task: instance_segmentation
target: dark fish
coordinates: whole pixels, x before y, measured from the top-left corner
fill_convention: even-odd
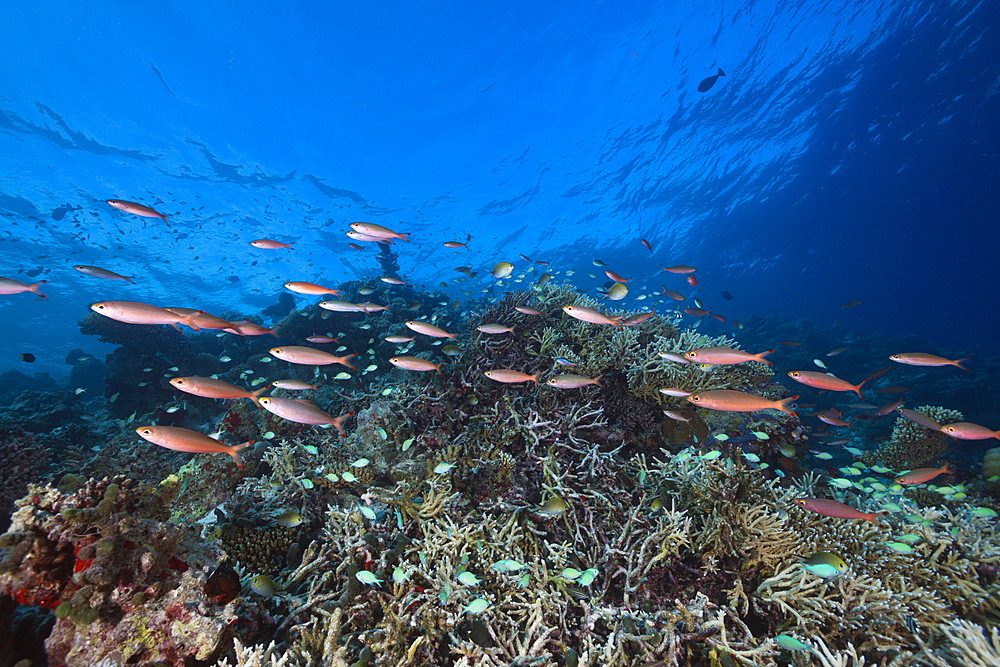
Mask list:
[[[860,305],[864,302],[860,300],[852,300],[844,304],[840,304],[842,310]]]
[[[722,297],[727,300],[733,300],[733,296],[727,291],[722,291],[721,294]]]
[[[25,275],[29,277],[33,277],[37,276],[42,273],[43,269],[41,268],[35,268],[37,269],[32,269],[25,271]]]
[[[215,603],[224,605],[238,597],[241,587],[239,576],[233,568],[226,563],[221,563],[209,577],[204,587],[204,594]]]
[[[21,360],[25,362],[30,363],[35,362],[36,358],[33,354],[29,353],[21,353],[20,356]]]
[[[645,239],[640,238],[640,243],[648,250],[652,253],[654,252],[649,241]]]
[[[713,87],[720,76],[725,76],[725,73],[719,68],[717,74],[706,78],[701,81],[698,86],[698,91],[703,93],[708,91]]]

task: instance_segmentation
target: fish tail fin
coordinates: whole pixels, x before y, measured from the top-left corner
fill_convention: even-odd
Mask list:
[[[538,373],[534,375],[529,376],[531,380],[535,385],[540,387],[541,386],[537,379]]]
[[[167,227],[171,227],[171,226],[168,221],[166,216],[161,214],[158,214],[161,219],[163,220]]]
[[[200,332],[201,330],[195,323],[195,318],[202,314],[204,314],[205,310],[199,310],[180,319],[180,322],[197,332]]]
[[[44,284],[48,282],[47,280],[42,280],[34,283],[29,286],[29,290],[33,293],[42,298],[48,298],[45,294],[41,293],[38,286]]]
[[[797,416],[794,410],[791,406],[799,397],[797,394],[778,401],[776,409],[792,416]]]
[[[773,364],[762,357],[764,357],[771,354],[775,352],[775,349],[770,349],[755,355],[754,355],[757,361],[773,367]]]
[[[955,469],[952,463],[949,461],[944,463],[942,467],[942,472],[945,474],[955,474]]]
[[[888,515],[889,511],[883,510],[871,514],[865,515],[865,519],[869,521],[879,528],[883,528],[884,527],[880,520],[881,517]]]
[[[964,361],[971,360],[971,357],[964,357],[953,362],[952,361],[953,365],[962,370],[970,373],[970,370],[961,364]]]
[[[718,68],[718,76],[726,76],[725,72],[720,68]]]
[[[624,327],[622,323],[622,316],[616,316],[611,318],[613,325],[618,329],[622,331]]]
[[[853,390],[857,394],[860,400],[864,400],[863,399],[861,392],[861,388],[867,381],[868,380],[863,380],[863,381],[854,387],[853,386]]]
[[[396,235],[398,236],[392,238],[400,238],[400,239],[405,241],[410,242],[410,239],[407,237],[410,236],[410,233],[400,233]]]
[[[445,362],[439,362],[435,367],[435,369],[438,373],[442,380],[443,380],[443,374],[440,368],[443,363]]]
[[[230,447],[228,453],[231,455],[239,469],[242,470],[242,460],[239,454],[242,450],[255,443],[255,440],[250,440],[241,444]]]
[[[257,407],[259,409],[264,410],[263,406],[260,404],[259,399],[260,395],[266,391],[271,388],[272,384],[267,384],[262,388],[252,392],[248,397]]]
[[[602,372],[597,378],[595,378],[593,382],[598,386],[602,388],[604,388],[604,386],[600,381],[603,376]]]

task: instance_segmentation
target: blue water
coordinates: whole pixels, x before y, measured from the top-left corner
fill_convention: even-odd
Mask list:
[[[990,2],[526,3],[480,7],[475,3],[302,3],[252,10],[244,3],[7,3],[0,44],[0,275],[26,281],[46,279],[47,302],[24,293],[0,298],[1,367],[66,376],[65,354],[78,346],[98,355],[111,349],[76,329],[91,301],[115,299],[252,314],[275,302],[287,279],[329,284],[382,275],[373,249],[349,250],[346,223],[365,219],[413,234],[399,249],[400,277],[433,290],[461,264],[484,270],[505,259],[524,269],[519,252],[575,272],[571,281],[591,294],[606,281],[593,258],[633,279],[626,307],[646,309],[633,298],[666,287],[693,294],[680,277],[659,273],[661,263],[696,266],[705,303],[731,319],[773,314],[844,326],[867,335],[923,335],[934,353],[996,355],[997,301],[998,146],[1000,6]],[[103,203],[109,197],[138,201],[169,215],[170,225],[121,213]],[[82,277],[71,266],[90,263],[135,278],[135,286]],[[258,251],[247,243],[262,236],[295,243],[292,251]],[[472,234],[469,250],[449,251],[440,243]],[[721,67],[727,74],[701,94],[697,84]],[[25,350],[38,357],[30,367],[17,358]]]

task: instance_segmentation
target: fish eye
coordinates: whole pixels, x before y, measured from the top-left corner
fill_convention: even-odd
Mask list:
[[[700,401],[701,399],[700,395],[691,395],[693,396],[689,396],[689,400],[696,402]]]
[[[148,428],[147,429],[143,429],[142,432],[143,435],[149,435],[151,432]]]

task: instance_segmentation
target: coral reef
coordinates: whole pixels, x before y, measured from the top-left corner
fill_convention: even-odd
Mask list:
[[[933,431],[900,416],[896,421],[890,439],[876,450],[865,454],[862,459],[868,466],[880,462],[890,467],[901,469],[918,468],[932,463],[955,441],[942,433]],[[916,408],[918,412],[924,413],[942,425],[963,421],[963,414],[957,411],[937,406],[924,405]]]

